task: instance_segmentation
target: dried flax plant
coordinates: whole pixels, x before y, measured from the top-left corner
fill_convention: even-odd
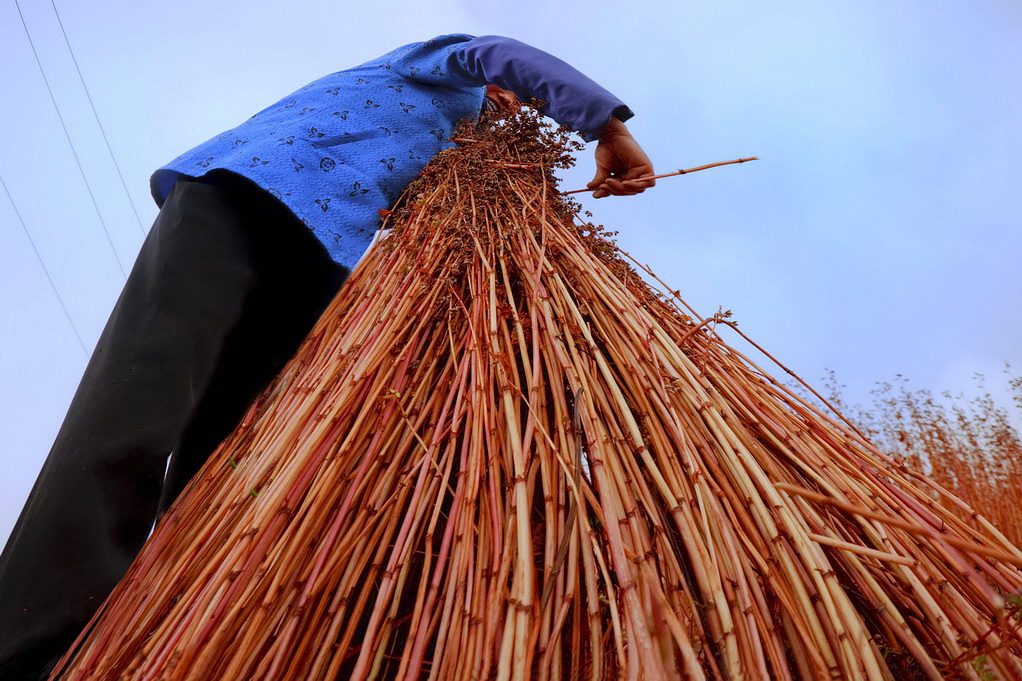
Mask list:
[[[939,397],[924,389],[911,389],[906,377],[898,376],[893,383],[883,381],[873,391],[873,403],[867,408],[842,402],[837,376],[831,372],[825,383],[831,401],[858,426],[882,450],[924,472],[935,482],[953,493],[987,518],[1016,545],[1022,544],[1022,436],[1013,423],[1010,412],[995,399],[981,374],[974,375],[976,395],[970,398],[945,392]],[[1013,374],[1009,364],[1004,369],[1007,387],[1018,413],[1022,416],[1022,377]],[[944,501],[949,510],[963,512],[955,504]]]
[[[577,206],[557,192],[552,170],[569,165],[574,145],[526,111],[504,122],[485,117],[478,128],[459,131],[460,147],[439,153],[386,219],[395,232],[370,251],[287,367],[205,465],[157,528],[133,566],[56,670],[65,678],[190,679],[809,679],[1020,678],[1022,641],[1006,606],[1022,586],[1022,553],[981,516],[952,514],[934,500],[945,492],[880,452],[854,429],[796,396],[715,334],[726,314],[702,319],[656,291],[631,268],[602,229],[577,220]]]

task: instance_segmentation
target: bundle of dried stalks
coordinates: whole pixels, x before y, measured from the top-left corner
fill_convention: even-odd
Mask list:
[[[1008,614],[1022,583],[1022,554],[981,516],[961,520],[934,499],[943,492],[884,455],[851,428],[797,397],[717,336],[710,321],[684,312],[632,270],[600,228],[576,222],[577,208],[556,192],[552,169],[569,164],[572,145],[527,114],[460,133],[461,146],[438,155],[387,219],[395,233],[370,251],[294,358],[190,484],[62,665],[67,678],[196,679],[571,679],[768,678],[896,679],[1022,675],[1022,639]]]

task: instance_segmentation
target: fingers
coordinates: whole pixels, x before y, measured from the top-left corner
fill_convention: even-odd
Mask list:
[[[596,173],[593,179],[587,184],[587,188],[594,189],[603,184],[609,177],[610,173],[604,167],[597,167]]]
[[[637,194],[645,191],[645,186],[635,186],[614,177],[609,177],[598,186],[591,183],[587,188],[596,190],[592,193],[593,198],[603,198],[610,195],[619,196],[628,196]],[[637,181],[641,183],[645,181]]]
[[[638,194],[655,185],[655,180],[650,176],[655,175],[650,160],[630,136],[620,136],[601,141],[596,150],[597,170],[593,180],[588,183],[587,188],[594,191],[593,198],[601,198],[612,195],[619,196],[628,196]]]
[[[596,190],[593,194],[593,198],[602,198],[609,195],[620,196],[630,196],[642,193],[649,187],[655,186],[655,180],[647,177],[653,173],[651,168],[644,171],[631,171],[620,177],[607,177],[599,186],[591,182],[587,187]],[[635,179],[626,179],[631,175]]]
[[[519,108],[521,104],[517,96],[513,91],[507,90],[493,84],[487,84],[485,95],[497,110],[505,112],[513,112]]]
[[[651,165],[647,164],[632,167],[622,176],[622,186],[640,193],[646,189],[655,186],[656,182],[651,176],[655,174]]]
[[[605,167],[598,165],[596,173],[593,179],[587,184],[587,188],[594,190],[593,198],[602,198],[608,195],[606,182],[610,176],[609,171]]]
[[[628,196],[637,194],[642,192],[646,189],[643,187],[636,187],[629,183],[623,181],[617,178],[609,178],[606,183],[610,189],[612,195],[623,196]]]

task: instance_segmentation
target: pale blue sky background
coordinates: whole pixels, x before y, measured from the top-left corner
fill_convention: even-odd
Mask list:
[[[1003,360],[1022,367],[1019,257],[1022,199],[1017,167],[1022,154],[1022,5],[1012,0],[971,2],[659,2],[611,3],[525,0],[500,4],[459,1],[364,3],[281,1],[139,3],[125,0],[57,1],[58,9],[146,230],[157,214],[148,192],[148,176],[158,166],[317,77],[370,59],[401,44],[451,32],[510,35],[558,55],[624,99],[638,114],[629,125],[661,171],[747,155],[763,157],[754,164],[668,180],[639,198],[586,200],[597,221],[621,229],[621,245],[651,266],[703,312],[729,307],[744,330],[811,382],[818,382],[827,366],[836,369],[854,400],[866,400],[873,383],[904,372],[920,388],[968,390],[973,371],[987,372],[996,389]],[[124,283],[44,87],[12,0],[1,0],[0,19],[0,174],[4,178],[90,352]],[[6,541],[66,410],[87,361],[4,195],[0,192],[0,542]],[[102,140],[48,1],[22,0],[25,16],[120,259],[130,268],[143,237]],[[580,188],[592,175],[591,145],[565,182]]]

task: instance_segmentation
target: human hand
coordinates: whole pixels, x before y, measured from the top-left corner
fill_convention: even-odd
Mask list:
[[[588,182],[587,188],[594,191],[593,198],[602,198],[609,195],[631,195],[642,193],[647,188],[655,186],[655,179],[635,179],[654,175],[652,162],[632,136],[623,122],[612,116],[609,122],[600,133],[598,145],[595,151],[596,173],[592,181]]]
[[[514,92],[499,87],[493,84],[487,84],[486,89],[485,96],[491,106],[497,109],[508,113],[512,113],[521,107],[521,102]]]

